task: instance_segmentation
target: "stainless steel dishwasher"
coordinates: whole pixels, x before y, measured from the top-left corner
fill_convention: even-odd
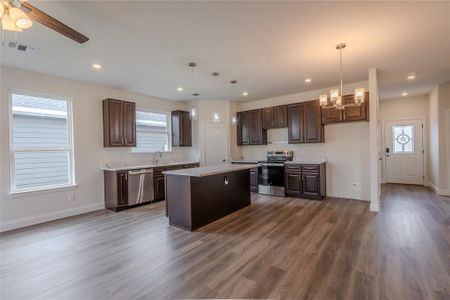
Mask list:
[[[153,169],[143,169],[139,170],[134,170],[128,171],[128,205],[132,205],[150,202],[154,200],[154,192],[153,173]]]

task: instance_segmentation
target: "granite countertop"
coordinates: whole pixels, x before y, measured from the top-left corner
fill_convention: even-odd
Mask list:
[[[256,168],[251,164],[232,164],[228,163],[219,165],[202,167],[187,169],[168,171],[163,172],[163,174],[170,175],[188,176],[193,177],[201,177],[219,174],[237,171]]]
[[[153,168],[162,167],[173,166],[189,164],[197,164],[200,162],[192,161],[186,161],[182,162],[163,163],[151,164],[134,164],[130,165],[122,164],[113,164],[106,166],[105,165],[102,169],[106,171],[121,171],[138,169]]]

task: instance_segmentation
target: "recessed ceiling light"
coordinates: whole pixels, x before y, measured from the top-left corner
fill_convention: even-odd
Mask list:
[[[94,63],[93,62],[92,67],[95,69],[101,69],[102,67],[100,64]]]
[[[183,87],[177,87],[177,91],[180,92],[184,91],[183,90]]]
[[[403,96],[407,96],[408,94],[406,91],[402,92],[401,96],[402,95]]]
[[[248,96],[248,92],[243,92],[242,95],[244,96]]]
[[[416,76],[415,74],[411,74],[407,76],[407,79],[409,80],[413,80],[417,77]]]
[[[310,78],[306,78],[305,81],[305,83],[309,83],[313,80]]]

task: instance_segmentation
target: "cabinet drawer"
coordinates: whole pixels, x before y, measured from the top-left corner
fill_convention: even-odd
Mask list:
[[[302,171],[307,172],[319,172],[320,168],[320,165],[302,165]]]
[[[287,172],[292,171],[301,171],[301,165],[293,164],[286,164],[285,167],[285,169]]]

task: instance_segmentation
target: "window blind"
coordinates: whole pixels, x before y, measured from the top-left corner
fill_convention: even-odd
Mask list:
[[[136,111],[136,130],[137,144],[135,148],[133,148],[133,152],[148,152],[165,151],[169,151],[169,147],[167,118],[167,114],[163,113],[159,113],[143,111]]]
[[[72,156],[69,113],[68,101],[64,100],[53,99],[13,93],[12,98],[12,162],[14,169],[14,174],[12,182],[12,190],[17,191],[32,189],[41,189],[49,187],[73,184],[71,175],[72,165]]]

